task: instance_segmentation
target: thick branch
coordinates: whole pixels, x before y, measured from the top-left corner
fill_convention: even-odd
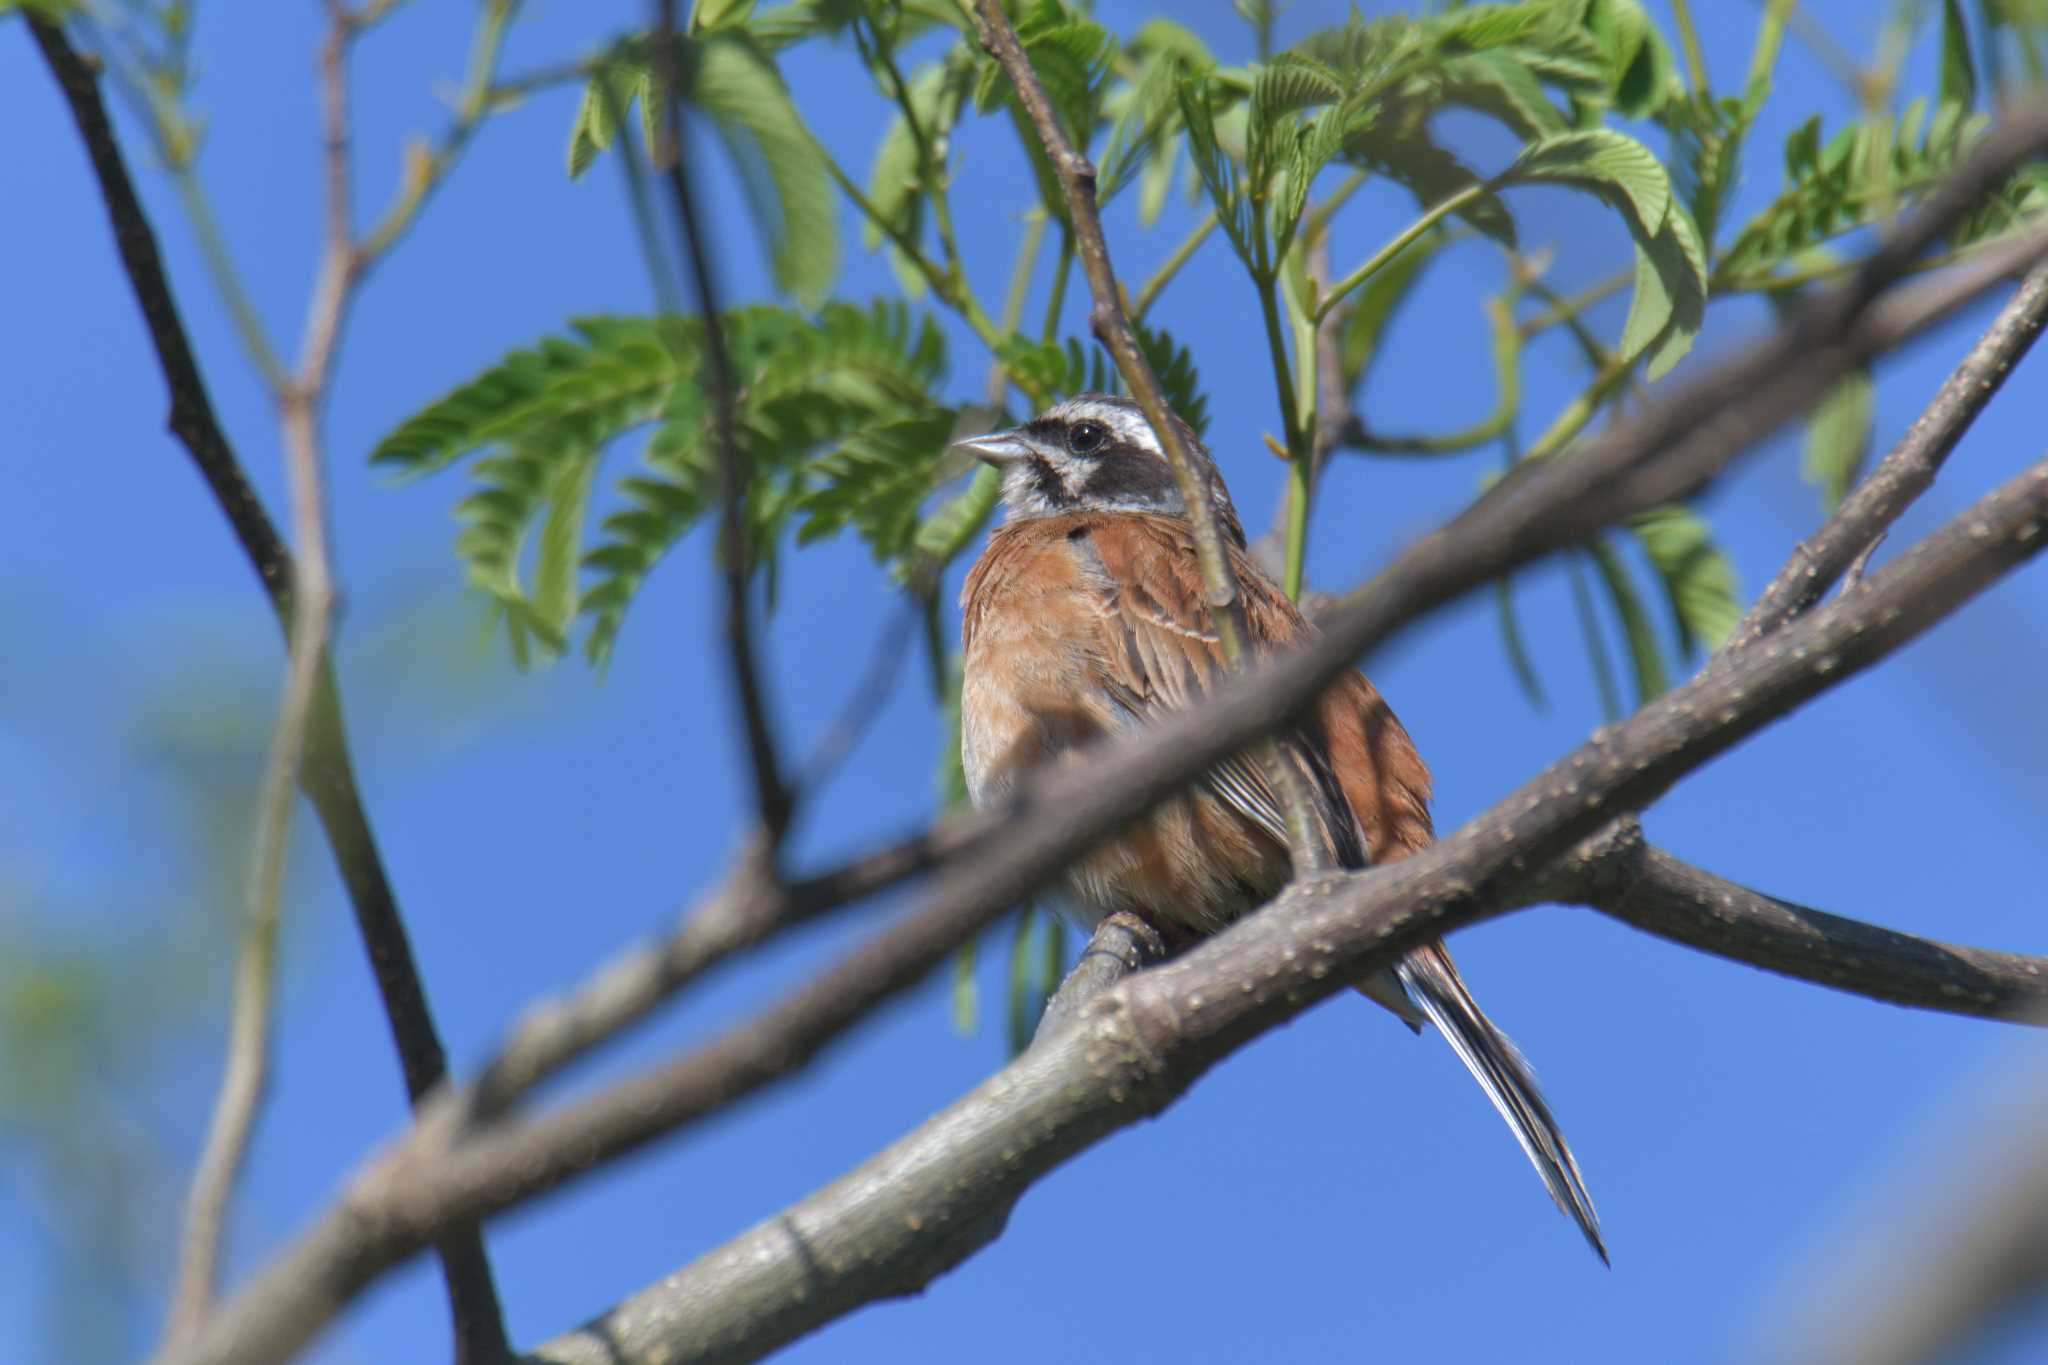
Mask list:
[[[1745,644],[1812,606],[1932,483],[1942,464],[2048,323],[2048,265],[2032,271],[1898,443],[1870,472],[1813,535],[1797,546],[1791,560],[1765,588],[1730,638],[1729,647]]]
[[[182,443],[227,520],[283,626],[290,628],[296,578],[292,559],[250,484],[216,416],[175,301],[149,221],[143,212],[109,121],[93,66],[73,48],[60,27],[29,16],[30,29],[69,107],[96,176],[125,272],[138,302],[170,396],[168,429]],[[415,1102],[441,1082],[447,1067],[404,925],[357,788],[331,661],[321,656],[315,672],[299,783],[315,807],[343,879],[402,1064],[408,1097]],[[501,1319],[479,1229],[448,1229],[439,1242],[460,1340],[482,1340]]]
[[[1233,1048],[1420,942],[1516,905],[1524,880],[1616,815],[1652,801],[1680,776],[1799,704],[1888,654],[2040,548],[2048,515],[2048,462],[2013,480],[1869,580],[1862,592],[1817,611],[1596,736],[1465,828],[1408,859],[1364,873],[1304,883],[1283,898],[1284,911],[1260,913],[1171,963],[1114,988],[1075,1026],[1056,1035],[924,1128],[819,1196],[849,1220],[821,1227],[803,1205],[665,1282],[656,1299],[691,1305],[681,1317],[656,1303],[652,1320],[630,1301],[588,1334],[624,1359],[656,1344],[667,1359],[748,1359],[870,1298],[915,1288],[989,1239],[1024,1188],[1083,1146],[1166,1104]],[[269,1361],[294,1350],[336,1308],[445,1221],[490,1213],[722,1105],[765,1064],[818,1047],[885,973],[915,980],[958,941],[942,920],[981,921],[981,906],[948,902],[945,887],[928,911],[900,921],[793,998],[695,1052],[551,1116],[487,1130],[452,1152],[428,1157],[404,1146],[372,1165],[331,1213],[209,1324],[205,1338],[174,1360]],[[744,1265],[750,1277],[699,1299],[694,1277]],[[1047,786],[1071,808],[1071,788],[1099,780],[1083,769]],[[993,848],[974,867],[1004,861]]]

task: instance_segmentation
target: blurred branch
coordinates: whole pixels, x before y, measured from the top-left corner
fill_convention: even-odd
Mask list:
[[[723,627],[729,661],[754,779],[756,804],[766,855],[772,861],[794,814],[794,797],[783,776],[752,637],[750,592],[750,554],[745,513],[747,481],[740,459],[735,430],[733,369],[723,333],[722,315],[682,145],[680,93],[676,76],[676,32],[673,0],[656,0],[654,53],[657,66],[656,88],[663,92],[662,130],[658,145],[650,151],[656,169],[665,174],[675,204],[697,307],[704,321],[705,362],[700,381],[712,408],[712,436],[718,464],[721,511],[718,546],[725,588]]]
[[[2048,1296],[2048,1095],[2037,1063],[2028,1067],[2004,1063],[1990,1081],[1991,1093],[1939,1107],[1945,1149],[1875,1186],[1857,1222],[1820,1263],[1797,1276],[1800,1292],[1764,1343],[1745,1358],[1768,1365],[1931,1365],[1975,1359],[2019,1358],[1993,1347],[1980,1353],[1971,1349],[2009,1340],[1998,1328]]]
[[[979,44],[1002,66],[1061,186],[1072,237],[1092,294],[1091,324],[1161,443],[1192,526],[1209,610],[1223,655],[1232,667],[1243,668],[1251,663],[1250,638],[1227,547],[1219,528],[1213,492],[1195,453],[1189,450],[1156,376],[1125,313],[1122,292],[1111,265],[1097,205],[1094,166],[1071,143],[998,0],[974,0]],[[1292,865],[1297,876],[1318,871],[1330,863],[1318,831],[1306,778],[1267,743],[1262,765],[1284,812]]]
[[[294,665],[281,724],[296,710],[302,762],[274,755],[270,774],[296,766],[297,779],[318,812],[349,894],[404,1070],[408,1093],[415,1102],[444,1078],[445,1060],[399,911],[357,790],[331,663],[324,648],[324,626],[300,635],[300,619],[322,620],[325,610],[302,611],[309,592],[303,575],[267,515],[223,432],[184,328],[155,240],[111,128],[92,63],[72,46],[60,27],[30,15],[30,29],[70,109],[98,181],[125,271],[141,310],[170,396],[169,430],[185,447],[228,521],[293,642]],[[458,1342],[505,1354],[503,1331],[480,1232],[473,1226],[444,1230],[439,1240],[456,1316]],[[250,1077],[250,1032],[239,1022],[222,1109],[227,1121],[260,1093],[260,1069]],[[238,1021],[261,1004],[246,980],[260,965],[261,918],[253,922],[236,988]],[[211,1269],[203,1263],[189,1269],[173,1329],[210,1293]],[[305,487],[303,463],[295,458],[294,510],[317,509],[317,486]],[[214,1169],[235,1164],[225,1136],[209,1141]],[[494,1357],[481,1352],[464,1358],[478,1362]],[[260,1034],[252,1049],[260,1068]]]
[[[878,1004],[915,983],[972,933],[1102,839],[1217,761],[1294,720],[1354,658],[1420,612],[1606,524],[1700,486],[1745,446],[1865,359],[1921,330],[2039,253],[2037,240],[1872,303],[1904,261],[1881,251],[1853,285],[1818,300],[1778,333],[1663,397],[1566,460],[1530,463],[1501,481],[1448,527],[1420,542],[1328,619],[1321,641],[1226,683],[1206,705],[1135,734],[1094,760],[1028,782],[1009,808],[952,821],[806,885],[817,909],[933,865],[944,872],[930,899],[777,1005],[699,1048],[554,1113],[475,1130],[451,1147],[447,1128],[429,1123],[370,1165],[330,1212],[212,1321],[179,1361],[274,1360],[302,1343],[342,1304],[447,1222],[505,1208],[713,1111],[795,1069]],[[1021,1189],[1068,1154],[1164,1103],[1224,1052],[1415,942],[1523,902],[1522,881],[1619,813],[1645,805],[1686,771],[1901,644],[2035,550],[2048,507],[2048,468],[2033,470],[1870,579],[1863,591],[1822,608],[1595,737],[1464,830],[1408,860],[1353,877],[1315,879],[1289,892],[1286,913],[1259,915],[1170,965],[1114,988],[1079,1026],[1032,1050],[1011,1071],[816,1200],[856,1217],[850,1260],[816,1259],[814,1241],[792,1250],[787,1229],[810,1224],[807,1203],[707,1260],[725,1280],[706,1300],[693,1270],[606,1317],[606,1342],[621,1351],[741,1331],[748,1354],[769,1348],[870,1297],[915,1287],[986,1240]],[[874,1182],[910,1155],[974,1168],[926,1202],[875,1201]],[[1994,137],[1969,172],[1981,186],[2048,137],[2048,116]],[[793,1273],[807,1289],[804,1302],[766,1324],[738,1320]],[[618,1019],[639,1018],[658,993],[636,988]],[[948,1157],[959,1122],[984,1135]],[[1971,201],[1958,192],[1932,213],[1960,214]],[[1910,225],[1924,240],[1942,221],[1925,215]],[[603,1036],[578,1026],[576,1051]]]
[[[1868,553],[1909,505],[1930,486],[1944,461],[2048,323],[2048,266],[2038,266],[2027,276],[1982,337],[1977,341],[1893,449],[1879,461],[1814,534],[1797,545],[1790,560],[1761,593],[1730,638],[1730,648],[1750,642],[1814,605],[1860,556]]]

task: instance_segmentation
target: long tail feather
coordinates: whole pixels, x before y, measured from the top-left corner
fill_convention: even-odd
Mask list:
[[[1395,970],[1416,1004],[1443,1035],[1507,1123],[1560,1209],[1573,1218],[1604,1265],[1608,1260],[1596,1213],[1573,1155],[1538,1088],[1531,1067],[1517,1046],[1480,1011],[1441,944],[1431,944],[1402,958]]]

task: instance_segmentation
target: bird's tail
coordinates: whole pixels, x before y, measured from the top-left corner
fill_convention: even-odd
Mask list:
[[[1512,1041],[1485,1016],[1471,996],[1443,945],[1432,943],[1405,956],[1394,969],[1416,1005],[1440,1031],[1505,1120],[1561,1210],[1573,1218],[1604,1265],[1608,1260],[1595,1211],[1574,1157],[1539,1090],[1529,1063]]]

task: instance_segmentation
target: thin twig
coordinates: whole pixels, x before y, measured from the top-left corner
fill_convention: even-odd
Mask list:
[[[30,17],[30,29],[69,106],[95,173],[127,278],[137,300],[169,394],[168,430],[184,447],[227,519],[245,558],[254,569],[281,625],[291,630],[298,577],[293,559],[251,486],[218,420],[164,270],[154,233],[138,199],[105,110],[94,68],[71,45],[60,28]],[[299,779],[320,818],[348,894],[402,1065],[407,1094],[417,1104],[445,1075],[445,1061],[401,916],[358,791],[332,668],[324,656],[317,661]],[[449,1231],[439,1243],[455,1315],[457,1342],[504,1343],[496,1297],[479,1232],[472,1227]],[[463,1357],[478,1362],[493,1358],[479,1349]]]
[[[1215,507],[1215,494],[1196,457],[1186,446],[1153,369],[1141,350],[1123,307],[1121,290],[1112,268],[1096,202],[1094,165],[1072,145],[998,0],[974,0],[981,46],[1003,67],[1061,185],[1073,238],[1092,295],[1091,324],[1162,444],[1191,523],[1211,617],[1225,658],[1235,668],[1251,662],[1251,638]],[[1306,778],[1267,744],[1263,766],[1284,811],[1290,852],[1297,875],[1326,869],[1330,856],[1318,832]]]
[[[1538,883],[1544,896],[1592,908],[1645,932],[1799,980],[1902,1006],[2038,1026],[2048,1023],[2048,959],[1925,939],[1772,897],[1688,864],[1647,843],[1631,817],[1584,844],[1545,873]]]
[[[1859,558],[1868,554],[1886,530],[1933,481],[1948,456],[2048,323],[2048,265],[2028,274],[1985,333],[1979,338],[1893,449],[1878,462],[1813,535],[1799,543],[1788,562],[1764,589],[1729,639],[1731,649],[1770,631],[1817,602]]]
[[[754,778],[756,808],[766,849],[772,854],[786,833],[794,811],[794,798],[784,779],[753,643],[750,594],[750,552],[745,514],[746,478],[739,456],[735,425],[735,379],[722,328],[722,315],[682,145],[682,114],[676,69],[674,0],[656,0],[655,57],[664,106],[660,145],[652,150],[655,166],[666,175],[677,213],[696,302],[703,321],[705,362],[701,382],[712,409],[713,441],[719,468],[721,515],[718,546],[725,588],[723,628],[738,708]]]

